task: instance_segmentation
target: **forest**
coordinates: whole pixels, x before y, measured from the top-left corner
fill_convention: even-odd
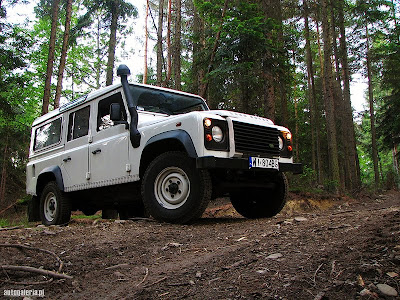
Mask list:
[[[0,0],[0,209],[25,197],[25,173],[30,137],[30,127],[34,119],[87,92],[115,83],[117,61],[131,65],[127,43],[134,41],[142,48],[144,71],[132,81],[176,89],[202,95],[211,109],[227,109],[270,118],[277,124],[289,127],[294,135],[295,161],[304,163],[303,175],[290,178],[291,189],[340,194],[353,194],[363,189],[373,191],[399,187],[398,153],[397,148],[400,138],[400,56],[399,0],[213,0],[146,0],[142,15],[136,1],[120,0]],[[351,84],[354,74],[361,74],[367,83],[365,111],[353,111],[351,100]],[[9,12],[17,7],[22,11],[31,2],[35,3],[32,17],[23,22],[15,22]],[[131,20],[145,19],[144,29]]]

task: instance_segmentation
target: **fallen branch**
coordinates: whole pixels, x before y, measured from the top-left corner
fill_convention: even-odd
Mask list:
[[[60,274],[63,266],[63,262],[62,261],[54,252],[44,249],[32,247],[27,246],[18,244],[0,244],[0,247],[10,247],[14,248],[30,250],[35,251],[40,251],[51,255],[55,257],[59,264],[59,268],[58,271]]]
[[[315,285],[316,282],[316,276],[318,272],[324,264],[325,263],[321,263],[317,269],[314,274],[313,281]]]
[[[145,283],[146,278],[147,279],[149,272],[149,270],[146,266],[145,270],[146,268],[146,272],[144,277],[142,281],[136,285],[136,287],[140,286],[144,281]]]
[[[72,279],[73,277],[68,275],[59,273],[52,271],[41,269],[36,268],[28,266],[23,266],[5,265],[0,266],[3,270],[21,271],[35,273],[46,276],[48,276],[59,279]]]
[[[169,277],[164,277],[160,279],[154,282],[155,283],[148,284],[145,286],[143,287],[146,288],[147,288],[155,285],[162,282],[163,281],[164,281]]]
[[[0,228],[0,231],[5,231],[19,229],[23,228],[24,226],[21,225],[19,226],[10,227]]]

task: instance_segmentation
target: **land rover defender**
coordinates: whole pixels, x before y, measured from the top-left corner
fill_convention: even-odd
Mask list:
[[[33,121],[29,157],[27,167],[27,193],[33,196],[29,206],[29,217],[30,221],[41,220],[44,225],[59,225],[69,223],[72,210],[79,210],[88,215],[94,214],[99,210],[103,210],[103,217],[117,216],[109,212],[118,212],[121,219],[151,215],[156,220],[174,223],[189,223],[202,215],[210,200],[219,197],[230,197],[233,207],[243,216],[249,218],[271,217],[280,212],[286,201],[288,186],[285,172],[302,173],[301,164],[293,163],[292,135],[287,128],[275,125],[270,119],[235,112],[209,109],[205,101],[199,96],[155,86],[128,83],[129,68],[122,64],[117,71],[122,83],[94,91],[67,104]]]

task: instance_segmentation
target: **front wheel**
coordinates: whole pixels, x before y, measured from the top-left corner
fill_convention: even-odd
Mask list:
[[[286,203],[288,187],[288,183],[285,174],[281,173],[275,178],[271,188],[259,188],[237,192],[231,192],[230,197],[231,203],[238,213],[247,218],[263,218],[272,217],[279,213],[282,210]]]
[[[211,196],[211,180],[208,172],[196,168],[195,161],[182,152],[167,152],[154,159],[145,172],[142,183],[142,196],[145,207],[149,214],[158,220],[167,222],[184,224],[200,217],[206,208]]]
[[[70,220],[71,214],[71,208],[70,201],[67,194],[60,190],[57,185],[56,181],[50,181],[44,188],[41,194],[40,201],[40,216],[41,220],[44,225],[63,225],[67,224]]]

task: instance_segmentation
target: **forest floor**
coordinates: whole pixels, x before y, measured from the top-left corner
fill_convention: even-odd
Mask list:
[[[55,279],[45,283],[33,284],[50,278],[28,272],[0,270],[0,298],[9,293],[20,293],[25,290],[44,293],[46,299],[316,299],[399,299],[400,283],[400,192],[387,192],[375,197],[361,196],[356,199],[346,198],[317,197],[309,194],[291,194],[291,198],[283,212],[271,219],[250,220],[240,217],[226,200],[221,199],[215,203],[211,203],[202,219],[191,225],[171,225],[148,220],[129,221],[74,218],[67,227],[54,226],[46,227],[31,222],[31,227],[11,230],[0,230],[0,244],[15,244],[52,251],[45,252],[34,249],[20,249],[0,246],[0,265],[28,266],[55,271],[60,270],[55,256],[63,260],[62,273],[69,275],[73,279]],[[25,285],[13,283],[9,281],[26,281]]]

